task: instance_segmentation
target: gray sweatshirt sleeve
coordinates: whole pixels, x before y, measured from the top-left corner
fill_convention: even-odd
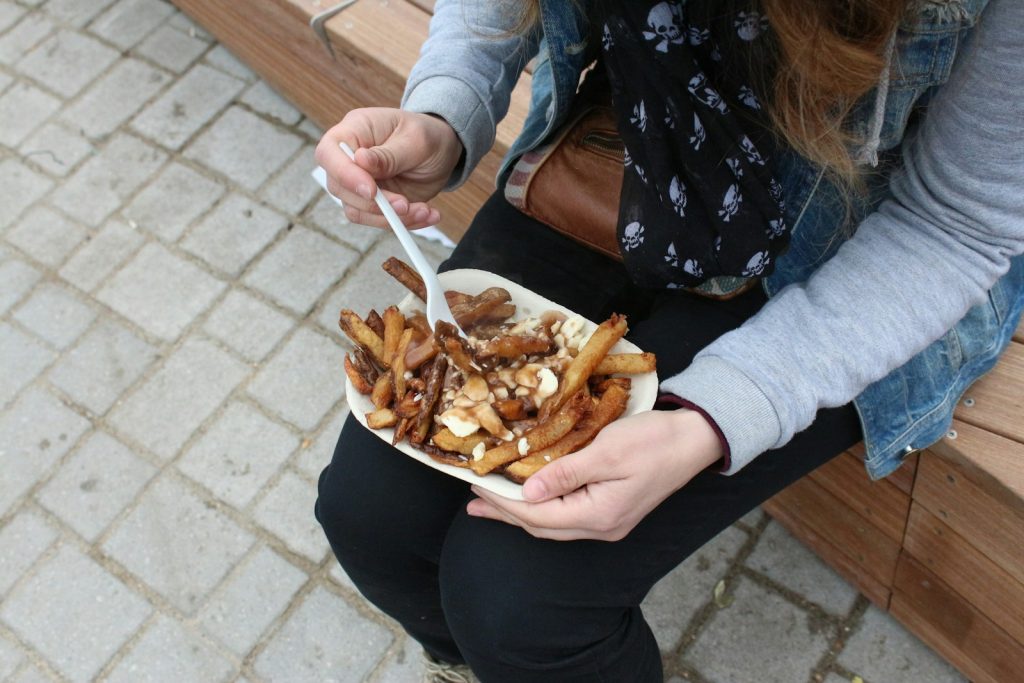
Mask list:
[[[946,85],[938,92],[916,136],[904,142],[904,169],[891,180],[892,197],[860,225],[855,235],[804,284],[786,287],[747,323],[706,347],[685,371],[662,382],[662,388],[704,408],[720,426],[730,446],[732,474],[765,450],[780,447],[812,422],[819,408],[843,405],[945,333],[973,306],[984,301],[988,289],[1008,270],[1010,257],[1024,252],[1024,63],[1020,29],[1024,24],[1024,1],[992,0]]]
[[[428,37],[422,48],[420,58],[410,73],[401,105],[404,110],[439,115],[452,126],[465,148],[464,161],[454,173],[446,189],[453,189],[463,183],[494,143],[497,124],[507,113],[512,90],[528,61],[537,52],[537,30],[524,36],[509,34],[518,17],[518,3],[508,0],[491,1],[439,0],[435,6]]]

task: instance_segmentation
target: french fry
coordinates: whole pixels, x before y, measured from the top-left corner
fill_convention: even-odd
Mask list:
[[[389,367],[390,364],[384,355],[384,340],[374,332],[357,314],[349,309],[342,309],[339,318],[339,324],[342,330],[353,342],[367,349],[375,361],[384,367]]]
[[[344,369],[346,374],[354,388],[360,393],[366,395],[371,394],[374,385],[370,384],[358,371],[349,355],[346,354],[344,360]]]
[[[494,357],[513,360],[523,355],[548,355],[556,349],[552,340],[542,337],[526,335],[504,335],[489,340],[481,345],[476,355],[481,358],[490,358]]]
[[[448,363],[444,356],[437,356],[428,372],[424,390],[415,424],[410,439],[414,444],[422,444],[428,435],[432,422],[435,409],[441,394],[441,390]]]
[[[592,389],[595,394],[602,395],[612,386],[617,386],[628,392],[631,388],[632,380],[628,377],[610,377],[599,382],[593,385]]]
[[[367,426],[372,429],[376,429],[392,427],[397,424],[398,419],[394,412],[388,408],[380,408],[372,412],[366,414]]]
[[[414,417],[400,417],[395,427],[392,444],[396,445],[402,441],[405,437],[414,420]]]
[[[411,344],[405,355],[405,365],[407,370],[415,371],[422,365],[436,356],[439,350],[437,343],[432,333],[430,336],[414,345]]]
[[[464,437],[455,436],[448,428],[443,428],[434,435],[431,440],[434,445],[444,450],[461,454],[465,456],[472,456],[474,450],[479,443],[488,443],[488,438],[480,432]]]
[[[431,336],[433,332],[424,314],[420,312],[414,312],[413,314],[407,317],[405,323],[408,327],[412,327],[416,332],[418,337],[425,338]]]
[[[378,336],[383,337],[384,335],[384,325],[383,320],[380,315],[375,309],[371,309],[365,320],[367,326],[371,328]]]
[[[422,301],[426,302],[426,287],[418,273],[409,265],[397,258],[390,257],[382,264],[382,268],[390,275],[408,289]]]
[[[527,419],[527,414],[526,405],[523,399],[506,399],[504,400],[498,400],[493,403],[493,407],[503,420],[515,421],[520,420]]]
[[[396,351],[403,331],[405,327],[405,316],[400,312],[396,306],[389,306],[384,312],[382,323],[383,327],[383,332],[381,336],[383,337],[384,349],[383,353],[389,364],[393,364]]]
[[[637,354],[609,354],[604,357],[593,371],[592,375],[633,374],[642,374],[656,371],[656,357],[654,353],[645,352]]]
[[[387,407],[392,401],[394,394],[394,385],[391,371],[387,371],[379,376],[372,388],[371,397],[374,406],[379,410]]]
[[[423,443],[415,446],[437,462],[461,468],[469,468],[468,457],[449,452],[427,443]]]
[[[599,431],[616,419],[625,411],[629,397],[629,390],[617,385],[610,385],[596,406],[582,418],[570,432],[548,447],[529,453],[524,457],[508,465],[503,473],[508,479],[521,484],[530,476],[552,461],[582,448],[591,442]]]
[[[486,317],[497,308],[510,301],[511,297],[507,290],[497,287],[492,287],[467,301],[451,306],[452,315],[463,329],[469,328]]]
[[[558,389],[542,406],[539,415],[542,421],[559,410],[566,401],[584,387],[597,366],[614,344],[625,335],[627,328],[626,317],[613,313],[610,318],[599,325],[587,342],[570,364],[563,376]]]
[[[413,330],[407,327],[401,334],[394,356],[394,362],[392,366],[392,371],[396,397],[403,397],[406,392],[406,377],[405,356],[412,338]]]
[[[567,434],[581,418],[589,403],[589,398],[579,391],[568,401],[550,419],[541,421],[535,428],[524,433],[521,438],[526,440],[528,452],[542,449],[557,441]],[[484,475],[523,456],[519,452],[519,439],[514,439],[486,451],[482,458],[472,460],[470,466],[477,475]]]

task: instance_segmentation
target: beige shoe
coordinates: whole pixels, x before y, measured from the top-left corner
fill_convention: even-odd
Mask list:
[[[463,663],[459,665],[437,660],[424,651],[425,669],[426,675],[424,679],[424,683],[479,683],[478,679],[473,675],[469,667]]]

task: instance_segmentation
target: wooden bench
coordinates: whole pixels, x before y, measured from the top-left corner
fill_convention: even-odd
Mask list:
[[[779,521],[860,590],[975,681],[1016,681],[1024,660],[1024,324],[996,369],[971,388],[958,410],[952,434],[934,447],[914,456],[893,476],[880,482],[869,482],[857,450],[842,455],[773,498],[765,507]],[[336,3],[332,0],[264,0],[256,4],[229,0],[173,0],[321,127],[330,127],[355,106],[396,106],[427,31],[434,0],[358,0],[322,25],[334,56],[310,27],[310,18]],[[498,165],[525,119],[529,97],[530,74],[526,73],[517,86],[508,118],[499,127],[495,147],[463,188],[437,200],[446,217],[442,228],[453,238],[459,237],[491,190]]]
[[[800,480],[766,503],[765,509],[878,606],[886,610],[976,683],[1021,681],[1024,664],[1024,323],[996,367],[969,389],[957,410],[951,433],[931,448],[911,457],[895,475],[875,483],[867,479],[859,451],[846,453]]]
[[[328,47],[309,24],[312,17],[340,3],[340,0],[262,0],[258,3],[223,0],[172,0],[174,4],[204,27],[319,126],[326,129],[339,121],[350,109],[368,106],[398,106],[407,76],[418,57],[434,5],[434,0],[357,0],[322,24]],[[444,216],[439,227],[454,240],[461,236],[484,200],[492,193],[499,164],[524,122],[529,101],[531,77],[526,72],[515,88],[508,116],[498,128],[495,146],[465,185],[456,192],[443,194],[435,202]]]

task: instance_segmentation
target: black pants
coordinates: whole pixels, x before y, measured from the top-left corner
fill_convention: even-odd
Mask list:
[[[316,514],[340,563],[365,597],[396,620],[435,657],[452,662],[466,661],[483,682],[662,681],[661,654],[638,606],[654,583],[743,514],[862,438],[853,407],[820,411],[814,424],[781,449],[764,454],[733,477],[706,470],[655,509],[624,539],[618,542],[538,540],[517,527],[466,515],[468,485],[405,457],[350,418],[343,429],[333,460],[321,475]],[[599,322],[614,311],[629,315],[631,341],[657,354],[661,378],[682,371],[701,348],[756,313],[766,300],[759,288],[730,301],[712,301],[682,292],[641,292],[630,286],[620,265],[580,246],[518,212],[496,194],[484,207],[444,268],[472,267],[498,273]]]

